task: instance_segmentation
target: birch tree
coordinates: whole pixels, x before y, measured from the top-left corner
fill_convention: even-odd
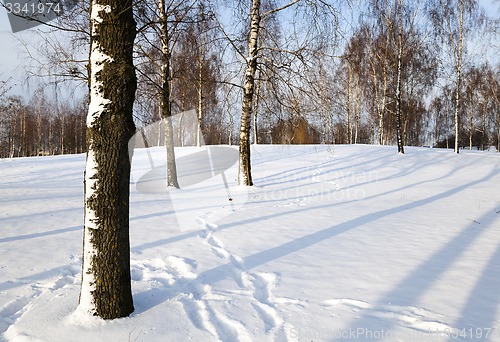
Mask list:
[[[132,112],[136,88],[136,77],[132,58],[134,41],[136,33],[136,24],[133,17],[131,0],[92,0],[90,22],[90,46],[89,85],[90,101],[87,122],[87,145],[85,177],[84,216],[84,235],[82,281],[80,297],[80,308],[86,312],[107,319],[111,319],[128,316],[134,310],[131,290],[129,230],[129,198],[130,164],[128,143],[135,131]]]
[[[463,27],[464,5],[464,0],[459,0],[458,3],[459,12],[458,13],[458,40],[454,49],[454,65],[456,77],[455,92],[455,111],[454,115],[455,133],[455,137],[454,152],[458,154],[459,152],[459,117],[461,100],[460,96],[461,92],[462,80],[462,71],[463,49]]]
[[[181,112],[197,108],[198,127],[196,131],[195,143],[198,147],[205,143],[212,144],[216,141],[215,137],[225,132],[222,122],[220,110],[218,110],[219,100],[218,96],[220,87],[220,73],[223,67],[223,63],[220,57],[220,46],[213,16],[208,12],[206,4],[200,0],[190,16],[194,22],[188,24],[179,34],[173,53],[172,73],[175,77],[173,79],[172,94],[175,99],[176,108]]]
[[[335,11],[331,3],[319,0],[315,1],[295,0],[287,2],[276,1],[264,4],[259,0],[251,0],[249,4],[242,1],[237,2],[246,10],[246,29],[244,29],[246,40],[246,49],[241,48],[241,42],[233,38],[224,30],[224,26],[219,22],[225,36],[236,52],[244,61],[244,76],[242,89],[243,94],[240,127],[239,132],[239,161],[238,184],[248,186],[253,185],[250,156],[251,138],[251,119],[255,109],[256,77],[260,64],[263,60],[273,71],[272,75],[263,75],[258,77],[275,77],[279,82],[284,81],[288,90],[292,93],[299,90],[298,82],[305,74],[303,66],[308,64],[316,55],[320,55],[319,47],[333,44],[334,40],[330,33],[336,22]],[[282,17],[286,22],[282,24],[287,26],[287,35],[283,37],[278,37],[269,32],[270,45],[263,38],[266,21],[286,11],[287,15]],[[296,98],[298,94],[294,93],[289,98]],[[287,56],[277,60],[275,56]],[[283,73],[287,73],[288,77],[283,77]],[[288,106],[293,110],[293,103]]]
[[[356,33],[355,31],[347,43],[335,77],[336,83],[335,98],[340,107],[338,111],[345,117],[345,133],[346,137],[342,141],[348,144],[358,143],[363,97],[363,92],[366,92],[367,83],[364,76],[369,76],[367,59],[369,44],[366,26],[361,28]]]
[[[155,0],[136,3],[138,20],[141,24],[139,31],[137,47],[141,62],[138,67],[141,78],[153,89],[153,97],[159,98],[159,113],[165,129],[166,163],[167,167],[166,182],[167,187],[179,188],[175,156],[174,139],[174,133],[172,125],[173,81],[172,65],[174,49],[181,31],[186,23],[191,23],[190,12],[198,1],[162,0]]]
[[[476,34],[484,23],[484,17],[479,8],[478,0],[455,0],[451,1],[443,0],[434,0],[430,2],[429,11],[430,18],[438,38],[451,59],[451,64],[454,75],[454,86],[455,90],[454,97],[454,152],[459,154],[460,132],[460,116],[462,104],[464,57],[467,51],[467,39],[473,34],[474,29]]]
[[[255,87],[255,76],[257,69],[258,49],[258,41],[261,19],[266,15],[260,16],[261,5],[260,0],[252,0],[250,11],[250,28],[248,42],[248,54],[246,60],[246,64],[241,122],[240,123],[239,161],[238,184],[240,185],[253,186],[251,171],[250,152],[250,127],[254,93]]]
[[[425,110],[425,97],[432,88],[436,78],[437,64],[432,61],[437,59],[426,39],[424,29],[417,20],[422,17],[423,2],[419,1],[391,0],[370,0],[369,11],[374,26],[366,26],[364,36],[369,39],[367,53],[369,65],[365,79],[368,83],[367,89],[373,89],[365,95],[372,100],[372,114],[373,126],[376,127],[379,144],[396,142],[398,149],[398,153],[404,153],[404,146],[409,139],[418,144],[421,124],[415,121],[422,121],[420,117]]]
[[[401,118],[402,114],[401,112],[402,106],[401,91],[402,75],[403,43],[403,17],[402,19],[403,2],[402,0],[398,0],[396,5],[397,9],[396,8],[397,43],[397,76],[395,96],[396,106],[396,125],[397,141],[398,153],[404,154],[404,145],[403,140]]]
[[[167,169],[167,187],[172,187],[179,188],[177,177],[177,171],[175,158],[174,141],[174,135],[171,118],[172,117],[171,98],[171,69],[170,64],[171,60],[170,41],[170,33],[168,29],[168,20],[165,0],[159,0],[159,31],[161,43],[161,90],[160,94],[161,102],[161,115],[165,125],[165,129]]]

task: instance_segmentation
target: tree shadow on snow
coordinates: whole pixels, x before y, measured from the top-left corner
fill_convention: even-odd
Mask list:
[[[500,243],[489,260],[480,277],[469,295],[466,303],[461,311],[460,318],[453,326],[459,329],[466,329],[470,337],[474,337],[486,339],[487,334],[489,339],[499,333],[500,326],[494,326],[500,304],[500,295],[499,291],[500,287]],[[451,342],[457,339],[450,338]],[[488,329],[496,329],[496,331],[490,330]]]
[[[71,232],[78,231],[82,231],[83,233],[83,226],[79,225],[81,226],[75,226],[66,228],[47,231],[36,233],[21,235],[11,237],[1,238],[0,239],[0,243],[6,243],[11,242],[31,239],[61,234]]]
[[[242,258],[242,264],[245,270],[251,269],[307,248],[341,234],[382,218],[431,204],[437,201],[443,200],[473,186],[488,181],[498,174],[498,168],[494,168],[490,173],[479,179],[469,182],[435,195],[399,206],[364,215],[316,232],[290,241],[283,244]],[[446,246],[395,287],[393,291],[383,298],[381,302],[389,302],[394,298],[407,298],[409,302],[413,302],[425,293],[439,275],[443,273],[463,252],[468,245],[481,234],[484,230],[467,227]],[[156,288],[137,294],[141,302],[140,308],[141,312],[145,312],[162,303],[177,296],[180,292],[176,292],[171,289],[160,289]],[[231,263],[227,263],[201,273],[193,280],[190,288],[196,288],[200,285],[212,285],[231,276],[234,265]],[[243,224],[263,220],[262,216],[238,223]],[[217,230],[234,227],[234,223],[220,226]],[[149,300],[148,304],[141,301],[147,298],[151,298],[152,295],[157,299]],[[186,237],[197,235],[193,233],[182,234]],[[294,209],[295,213],[306,209]],[[355,324],[363,323],[363,317]],[[168,242],[178,241],[173,239]],[[277,215],[269,215],[274,218]]]
[[[447,270],[451,268],[454,264],[481,235],[494,227],[493,222],[498,214],[493,211],[489,211],[463,228],[461,232],[408,275],[372,306],[376,308],[388,305],[413,306],[425,295]],[[500,294],[498,290],[500,286],[500,281],[498,277],[500,273],[500,244],[487,264],[475,286],[469,295],[467,302],[463,308],[459,319],[452,327],[460,330],[472,328],[473,335],[476,328],[481,329],[482,339],[485,339],[486,332],[485,328],[496,328],[493,326],[500,303]],[[350,327],[344,330],[351,331],[374,328],[377,332],[384,331],[389,332],[398,324],[396,320],[384,321],[375,319],[367,312],[355,320]],[[423,201],[433,202],[438,199],[442,199],[478,184],[487,181],[498,173],[497,167],[486,176],[480,179],[460,186],[429,199],[410,203],[411,208],[417,207]],[[455,285],[459,287],[463,279],[456,279]],[[450,337],[450,341],[457,340],[457,337]],[[430,330],[426,333],[438,333]],[[490,337],[494,333],[491,330]],[[422,332],[423,338],[426,332]],[[470,337],[472,332],[468,331]]]

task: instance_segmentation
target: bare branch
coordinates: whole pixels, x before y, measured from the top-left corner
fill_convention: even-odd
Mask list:
[[[268,11],[261,15],[261,18],[264,19],[269,16],[275,13],[279,12],[288,8],[298,3],[303,0],[295,0],[291,2],[278,8],[273,9]]]

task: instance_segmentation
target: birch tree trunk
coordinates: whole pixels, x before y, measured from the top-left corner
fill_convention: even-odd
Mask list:
[[[500,153],[500,126],[497,130],[497,153]]]
[[[127,316],[134,311],[130,279],[129,206],[130,161],[128,147],[129,140],[135,132],[132,111],[136,88],[136,76],[132,58],[136,27],[132,12],[132,0],[93,0],[91,5],[90,28],[91,26],[90,47],[89,85],[90,99],[87,121],[87,160],[85,173],[84,230],[82,281],[80,296],[80,309],[105,319],[111,319]]]
[[[404,154],[404,150],[402,130],[402,121],[401,104],[402,100],[401,97],[402,69],[403,47],[403,35],[402,0],[398,0],[397,5],[397,15],[398,17],[396,22],[399,24],[398,40],[397,69],[397,79],[395,99],[396,101],[396,133],[397,137],[398,153]]]
[[[64,147],[65,140],[64,142],[65,128],[65,115],[64,113],[60,113],[61,122],[60,137],[60,147],[61,151],[60,154],[63,155],[64,155],[64,151],[65,145]]]
[[[231,94],[231,90],[229,90],[225,96],[226,108],[228,118],[229,122],[229,128],[228,145],[231,146],[232,144],[233,137],[234,121],[231,111],[232,105],[231,107],[231,102],[230,98]]]
[[[202,42],[201,47],[200,55],[198,61],[198,78],[197,82],[198,90],[198,113],[197,118],[198,122],[196,142],[198,147],[202,146],[201,145],[201,137],[202,133],[201,130],[203,114],[203,61],[204,49],[204,45]]]
[[[255,96],[256,94],[255,103],[255,107],[253,115],[253,119],[254,137],[254,144],[257,145],[258,143],[258,117],[259,107],[260,97],[261,81],[260,81],[256,83]],[[257,74],[257,78],[259,77]]]
[[[385,65],[384,64],[383,77],[383,83],[382,96],[380,108],[379,112],[378,131],[378,135],[379,145],[384,145],[384,119],[386,107],[387,85],[388,81],[387,80],[387,73],[385,69]]]
[[[165,126],[165,137],[167,169],[167,187],[172,187],[179,188],[177,177],[174,143],[174,134],[172,124],[171,99],[171,85],[170,68],[171,54],[169,44],[169,38],[168,25],[165,0],[159,0],[160,37],[162,46],[161,71],[161,77],[162,81],[161,90],[161,116]]]
[[[481,150],[484,151],[486,146],[485,147],[486,141],[486,132],[487,126],[486,128],[487,115],[487,111],[486,104],[483,104],[483,108],[482,113],[483,111],[482,119],[482,123],[481,142]]]
[[[473,114],[472,110],[469,110],[469,150],[472,150],[473,144],[473,133],[474,129],[473,120]]]
[[[461,73],[462,65],[463,43],[463,23],[464,5],[463,0],[459,0],[459,34],[458,49],[456,57],[456,80],[455,103],[455,113],[454,117],[455,131],[455,147],[454,152],[458,154],[459,152],[459,145],[458,147],[459,139],[459,117],[460,105],[461,97],[460,99],[461,85]]]
[[[348,65],[348,71],[347,69],[348,74],[347,87],[347,100],[346,121],[346,134],[347,132],[346,143],[348,144],[352,144],[352,137],[351,116],[351,100],[352,102],[351,90],[352,74],[350,65]]]
[[[360,82],[360,77],[359,73],[357,74],[356,75],[356,80],[355,107],[355,125],[354,140],[354,144],[358,144],[358,139],[360,127],[361,115],[361,105],[362,107],[361,100],[362,93]]]
[[[260,0],[252,0],[250,19],[250,32],[248,42],[248,56],[246,62],[246,68],[244,88],[244,94],[242,108],[242,113],[240,127],[239,159],[238,185],[253,186],[251,173],[250,152],[250,127],[255,84],[255,76],[257,68],[258,40],[261,16],[260,15]]]
[[[375,63],[371,58],[369,61],[371,69],[371,76],[373,84],[372,107],[374,108],[373,119],[373,143],[375,144],[377,140],[379,145],[382,145],[382,131],[381,131],[383,123],[383,115],[381,112],[381,107],[379,103],[379,89],[377,79],[377,73]],[[375,131],[375,127],[377,127],[377,131]]]
[[[396,125],[397,137],[398,153],[404,154],[403,138],[402,134],[401,115],[402,117],[401,108],[401,99],[402,67],[402,54],[403,50],[402,37],[401,31],[398,36],[398,61],[396,93],[395,95],[396,101],[396,111],[397,121]]]

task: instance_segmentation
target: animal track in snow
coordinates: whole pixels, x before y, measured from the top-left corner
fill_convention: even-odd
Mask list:
[[[296,340],[297,336],[294,337],[291,332],[297,331],[291,323],[285,321],[279,314],[276,304],[287,305],[291,304],[305,306],[307,302],[299,300],[282,297],[275,297],[273,293],[273,289],[276,288],[279,282],[279,277],[276,273],[259,272],[251,273],[254,290],[254,298],[255,300],[254,307],[265,324],[266,334],[273,336],[275,341],[289,341]]]
[[[277,276],[272,273],[256,273],[252,275],[252,280],[254,288],[254,297],[256,301],[253,305],[254,307],[265,324],[266,334],[275,334],[277,330],[283,325],[284,321],[278,314],[274,306],[273,296],[271,290],[271,289],[275,287],[277,280]]]
[[[248,278],[244,269],[244,263],[242,258],[234,254],[229,251],[221,240],[214,235],[218,226],[214,224],[206,223],[204,224],[205,229],[200,232],[199,236],[204,239],[205,244],[207,244],[215,255],[220,258],[227,261],[231,266],[231,272],[236,283],[241,287],[245,287],[245,284],[248,284]]]
[[[243,258],[231,252],[217,236],[217,225],[211,224],[199,218],[199,222],[203,222],[205,228],[198,234],[210,248],[215,255],[227,262],[234,280],[239,288],[233,291],[226,292],[222,295],[212,293],[212,287],[205,287],[202,296],[194,296],[191,300],[189,297],[183,299],[183,304],[194,324],[210,332],[217,338],[227,341],[251,341],[249,333],[240,322],[229,318],[216,311],[210,304],[210,300],[228,301],[235,296],[244,296],[255,311],[257,316],[261,318],[266,336],[272,336],[272,340],[279,341],[290,341],[287,331],[293,331],[293,327],[289,324],[279,315],[276,304],[296,304],[300,301],[286,298],[275,298],[271,291],[278,285],[279,277],[275,273],[255,272],[249,272],[245,267]],[[200,324],[201,318],[205,319],[205,324]],[[193,308],[198,309],[198,313],[193,312]],[[210,320],[211,324],[207,323],[206,319]]]
[[[33,297],[36,297],[41,293],[39,292],[30,297],[21,297],[14,300],[10,302],[3,306],[0,310],[0,334],[4,333],[8,330],[9,326],[15,323],[29,308]]]
[[[339,305],[343,305],[352,308],[353,311],[363,310],[366,315],[384,320],[393,321],[397,321],[400,325],[423,332],[427,332],[431,331],[436,332],[447,332],[454,331],[454,328],[440,321],[444,316],[419,307],[411,306],[385,305],[374,306],[364,301],[345,298],[338,298],[334,299],[330,299],[323,302],[323,305],[331,307]]]
[[[135,281],[147,281],[169,286],[177,281],[187,279],[187,280],[196,278],[197,274],[195,273],[196,265],[194,261],[175,256],[169,256],[165,259],[159,258],[140,260],[131,260],[131,278]]]
[[[323,302],[324,305],[330,306],[334,306],[340,304],[342,304],[351,307],[356,311],[359,309],[371,309],[372,307],[370,304],[363,301],[345,298],[342,298],[338,299],[330,299]]]
[[[23,280],[11,280],[12,283],[19,284],[26,293],[7,303],[0,310],[0,335],[4,334],[8,330],[10,326],[15,324],[25,313],[29,311],[35,301],[45,293],[56,293],[56,291],[69,285],[76,285],[79,283],[79,279],[78,275],[80,271],[79,262],[77,263],[54,270],[55,276],[50,272],[51,276],[47,276],[48,279],[40,280],[35,280],[27,278],[23,278]]]
[[[189,259],[173,256],[169,256],[167,259],[167,265],[171,267],[175,272],[177,276],[187,279],[193,279],[197,277],[197,275],[195,272],[197,266],[195,261]]]
[[[242,323],[228,317],[215,309],[211,303],[215,301],[227,301],[227,297],[218,295],[212,293],[212,287],[207,284],[193,282],[190,287],[188,293],[184,293],[180,296],[179,300],[182,304],[186,313],[193,325],[202,330],[209,332],[212,336],[221,341],[253,341],[250,337],[249,333]]]

